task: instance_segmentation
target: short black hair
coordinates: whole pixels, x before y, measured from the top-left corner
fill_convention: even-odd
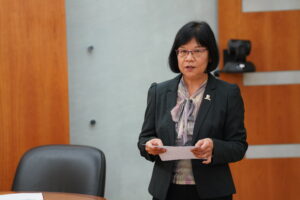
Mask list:
[[[179,66],[178,68],[178,63],[176,51],[179,47],[187,43],[194,38],[195,38],[197,42],[208,49],[209,55],[209,60],[206,72],[210,72],[216,69],[218,65],[219,61],[219,55],[218,48],[213,31],[207,23],[202,21],[203,22],[191,21],[183,26],[178,32],[176,35],[174,42],[169,55],[169,66],[172,71],[176,73],[180,73]]]

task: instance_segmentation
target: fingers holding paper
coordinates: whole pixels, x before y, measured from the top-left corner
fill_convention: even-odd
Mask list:
[[[207,164],[211,163],[213,148],[213,143],[212,139],[208,138],[204,138],[206,139],[197,140],[199,141],[195,144],[195,148],[194,148],[191,150],[194,155],[198,158],[200,158],[207,159],[201,163],[206,164]]]
[[[154,155],[158,155],[167,151],[166,150],[165,148],[162,148],[163,144],[161,140],[157,138],[156,139],[152,139],[147,142],[146,141],[145,148],[145,149],[149,154]]]

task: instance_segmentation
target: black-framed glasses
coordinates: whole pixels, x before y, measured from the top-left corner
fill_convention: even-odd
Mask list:
[[[207,52],[207,49],[205,48],[197,48],[199,49],[190,50],[182,49],[178,49],[176,50],[176,54],[181,57],[187,57],[189,53],[193,54],[191,55],[197,58],[201,57],[206,50]]]

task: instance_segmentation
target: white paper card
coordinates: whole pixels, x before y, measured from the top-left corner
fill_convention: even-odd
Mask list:
[[[196,157],[195,157],[193,153],[192,154],[191,149],[195,148],[195,146],[160,146],[160,148],[165,148],[167,151],[165,153],[159,154],[160,157],[162,161],[176,160],[191,159],[201,159]]]
[[[16,194],[10,194],[0,195],[0,200],[43,200],[43,196],[42,193],[18,193]]]

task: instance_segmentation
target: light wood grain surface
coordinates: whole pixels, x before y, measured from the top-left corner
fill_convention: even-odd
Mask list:
[[[257,12],[242,13],[242,7],[241,0],[219,0],[218,4],[219,32],[219,44],[221,52],[227,48],[227,43],[229,39],[247,39],[252,41],[252,50],[250,56],[246,58],[256,65],[258,71],[263,71],[267,72],[284,70],[300,70],[300,10],[285,11]],[[245,123],[248,135],[248,141],[250,145],[267,144],[289,144],[300,143],[300,125],[299,121],[300,117],[300,84],[291,85],[257,86],[244,86],[242,82],[242,74],[221,74],[221,79],[238,84],[241,90],[245,105]],[[263,159],[245,160],[231,165],[232,170],[237,189],[237,193],[234,197],[235,200],[267,200],[298,199],[299,195],[300,175],[299,171],[300,167],[300,158],[288,158],[284,159]]]
[[[28,0],[24,1],[16,0],[1,0],[0,13],[0,128],[0,178],[0,190],[10,190],[16,167],[21,155],[30,148],[40,145],[49,144],[65,144],[69,142],[68,88],[67,69],[66,36],[65,0]]]

